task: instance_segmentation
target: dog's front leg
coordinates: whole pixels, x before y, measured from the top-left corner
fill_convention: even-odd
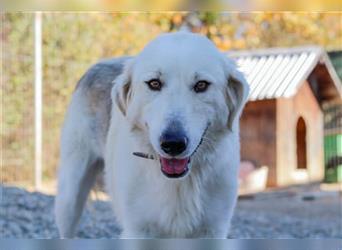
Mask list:
[[[238,187],[236,181],[232,180],[231,181],[230,185],[216,186],[216,196],[210,198],[206,203],[211,205],[208,207],[204,217],[203,216],[204,221],[198,229],[194,231],[194,234],[190,237],[195,238],[211,238],[222,239],[227,238],[234,210],[237,200],[237,195]],[[229,183],[229,181],[224,181],[221,183]]]

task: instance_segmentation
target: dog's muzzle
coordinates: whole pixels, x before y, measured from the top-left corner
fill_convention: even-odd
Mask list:
[[[200,141],[191,155],[191,156],[181,159],[171,158],[167,158],[160,156],[159,157],[160,164],[161,166],[161,170],[164,175],[169,178],[179,178],[184,176],[189,172],[190,168],[191,158],[197,151],[199,147],[202,143],[205,135],[210,125],[210,123],[209,122],[207,126],[205,129],[202,134]],[[156,159],[156,157],[150,154],[143,153],[139,152],[133,152],[133,155],[144,158],[149,159]]]

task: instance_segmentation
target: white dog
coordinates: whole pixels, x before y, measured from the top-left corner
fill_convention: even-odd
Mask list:
[[[150,42],[137,57],[113,59],[98,63],[89,70],[78,83],[68,110],[62,134],[58,192],[55,211],[57,224],[62,237],[72,237],[86,199],[97,174],[105,164],[105,177],[107,190],[111,198],[116,217],[123,229],[122,238],[226,238],[237,196],[237,175],[240,158],[239,133],[239,117],[248,95],[248,85],[243,76],[226,56],[220,53],[211,41],[200,35],[180,32],[162,35]]]

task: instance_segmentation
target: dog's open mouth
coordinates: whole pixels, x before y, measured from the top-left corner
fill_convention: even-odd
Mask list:
[[[196,148],[190,156],[182,159],[170,158],[165,158],[161,156],[159,156],[159,158],[161,166],[161,170],[164,175],[169,178],[179,178],[185,176],[189,171],[189,165],[191,161],[191,156],[195,154],[197,150],[202,143],[204,137],[210,125],[210,123],[208,123],[206,128],[205,129],[202,134],[201,139]],[[148,154],[140,152],[133,152],[133,155],[143,158],[148,159],[154,160],[159,159],[152,154]]]
[[[163,174],[169,178],[179,178],[184,176],[189,171],[189,167],[188,166],[190,162],[190,157],[185,158],[183,159],[179,159],[171,158],[171,159],[160,157],[161,170]]]

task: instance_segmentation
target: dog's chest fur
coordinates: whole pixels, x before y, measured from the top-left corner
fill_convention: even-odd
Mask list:
[[[150,194],[149,197],[144,197],[145,201],[143,202],[149,202],[154,205],[149,207],[150,211],[145,213],[146,221],[142,223],[142,230],[151,235],[156,237],[155,233],[158,232],[158,237],[170,237],[170,235],[177,237],[189,237],[200,226],[203,215],[203,207],[201,193],[201,181],[195,176],[188,176],[188,180],[176,183],[173,181],[167,180],[160,184],[155,190],[154,194]]]

